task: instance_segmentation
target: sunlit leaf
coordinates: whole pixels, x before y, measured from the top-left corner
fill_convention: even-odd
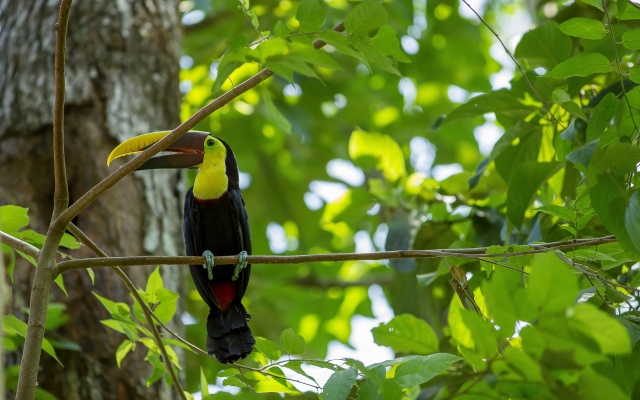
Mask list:
[[[305,353],[306,346],[304,338],[293,331],[294,330],[290,328],[283,331],[280,338],[280,342],[284,350],[288,353],[294,355],[299,355]]]
[[[577,76],[585,77],[595,73],[606,73],[612,71],[612,68],[607,58],[601,54],[597,53],[580,53],[561,63],[556,66],[545,76],[560,79]]]
[[[388,15],[382,1],[378,0],[374,0],[362,3],[353,8],[350,13],[346,16],[344,24],[347,31],[351,33],[362,35],[367,33],[372,30],[380,27],[386,23],[388,18]]]
[[[270,360],[278,360],[281,355],[280,349],[276,343],[262,337],[256,337],[255,349],[263,355]]]
[[[588,39],[602,39],[607,33],[604,26],[600,21],[595,19],[578,17],[579,18],[573,18],[566,21],[559,25],[559,29],[564,33],[571,36]]]
[[[296,14],[296,19],[299,21],[301,29],[306,32],[313,32],[320,29],[324,21],[324,10],[318,0],[302,0],[299,5]]]
[[[425,321],[410,314],[402,314],[394,317],[390,322],[381,324],[371,330],[375,342],[380,345],[391,347],[395,352],[406,353],[429,354],[438,351],[438,339],[434,331]]]

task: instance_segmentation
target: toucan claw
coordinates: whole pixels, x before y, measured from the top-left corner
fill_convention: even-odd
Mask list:
[[[237,281],[239,277],[240,272],[247,266],[247,259],[248,255],[246,251],[242,251],[238,254],[239,262],[234,269],[234,273],[232,277],[232,281]]]
[[[204,267],[207,271],[207,277],[209,281],[213,280],[213,267],[215,266],[214,259],[214,255],[211,251],[207,250],[205,250],[202,255],[205,259],[205,263],[203,265],[203,269]]]

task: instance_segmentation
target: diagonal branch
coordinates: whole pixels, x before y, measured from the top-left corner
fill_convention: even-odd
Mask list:
[[[138,303],[143,311],[146,320],[152,332],[157,346],[162,355],[163,361],[171,377],[172,381],[179,396],[182,400],[186,400],[184,392],[176,375],[167,352],[162,341],[158,331],[154,323],[153,318],[159,319],[155,315],[149,308],[140,295],[132,281],[128,277],[118,266],[113,266],[112,269],[119,276],[134,298]],[[88,236],[74,224],[70,223],[68,227],[69,232],[73,234],[78,240],[89,248],[95,253],[101,257],[108,257],[106,253],[99,248]]]
[[[461,258],[480,259],[497,257],[502,258],[547,252],[556,249],[583,247],[618,241],[612,236],[598,238],[566,241],[555,244],[532,245],[533,250],[500,254],[485,254],[486,248],[468,249],[403,250],[395,251],[385,251],[366,253],[337,253],[279,256],[251,255],[247,257],[247,262],[254,265],[259,264],[295,264],[319,262],[335,262],[355,260],[379,260],[409,258],[460,257]],[[176,265],[203,264],[205,259],[201,256],[135,256],[133,257],[91,258],[72,260],[60,262],[56,267],[56,273],[61,273],[69,270],[96,267],[157,265],[161,264]],[[230,265],[239,263],[239,256],[214,256],[214,265]],[[462,252],[457,250],[467,250]]]
[[[23,253],[36,259],[38,258],[39,254],[39,249],[26,242],[16,238],[4,232],[0,231],[0,243],[7,245],[13,249]]]
[[[58,217],[53,223],[57,229],[65,229],[72,219],[76,216],[90,204],[102,193],[114,185],[127,175],[135,170],[152,157],[166,148],[193,128],[206,117],[265,80],[274,75],[272,71],[264,69],[255,75],[222,95],[201,109],[159,141],[125,164],[102,181],[88,191]],[[322,48],[326,43],[317,39],[313,44],[316,49]],[[340,33],[345,30],[343,22],[332,28]]]

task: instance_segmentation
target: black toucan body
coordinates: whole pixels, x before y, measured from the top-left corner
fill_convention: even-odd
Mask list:
[[[241,255],[251,254],[251,241],[248,219],[239,185],[239,173],[234,153],[226,142],[205,132],[190,131],[165,150],[176,154],[162,155],[149,160],[138,169],[181,168],[200,167],[193,186],[187,192],[184,205],[184,241],[187,255],[205,255],[208,262],[204,265],[190,265],[190,271],[198,292],[210,309],[207,321],[207,352],[222,363],[232,363],[250,354],[256,342],[248,325],[249,315],[241,302],[247,288],[251,266],[244,261],[237,265],[226,265],[212,268],[213,255]],[[168,132],[157,132],[135,137],[122,143],[109,156],[108,163],[118,157],[142,151],[168,134]]]

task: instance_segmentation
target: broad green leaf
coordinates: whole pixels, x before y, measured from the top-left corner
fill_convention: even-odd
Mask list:
[[[28,210],[29,209],[12,205],[0,206],[0,228],[4,233],[12,234],[27,226],[29,223]]]
[[[586,77],[592,74],[599,73],[606,73],[612,71],[612,68],[607,58],[601,54],[597,53],[580,53],[557,65],[545,76],[560,79],[577,76]]]
[[[594,340],[603,354],[622,354],[631,352],[631,345],[629,336],[626,329],[617,319],[589,303],[577,304],[568,314],[569,320],[569,327],[578,331]]]
[[[569,57],[572,49],[572,42],[570,38],[564,34],[558,29],[558,25],[555,21],[547,20],[536,28],[524,34],[516,48],[514,56],[521,62],[523,62],[532,69],[539,67],[546,68],[548,71]]]
[[[626,31],[622,36],[622,43],[625,48],[635,50],[640,49],[640,29],[632,29]]]
[[[280,349],[276,343],[262,337],[256,337],[255,349],[263,355],[270,360],[278,360],[281,355]]]
[[[600,11],[604,11],[601,1],[602,0],[581,0],[581,1],[594,7],[600,10]]]
[[[634,82],[636,83],[640,83],[640,65],[635,65],[629,69],[629,79]]]
[[[3,321],[3,330],[6,332],[14,332],[20,336],[26,339],[27,329],[27,324],[13,315],[9,314],[4,316]],[[63,365],[58,358],[53,347],[49,341],[45,338],[43,338],[42,346],[42,350],[54,358],[59,364],[63,366]]]
[[[122,361],[129,352],[134,349],[135,346],[134,343],[127,339],[125,339],[121,344],[116,351],[116,359],[118,367],[121,367],[121,363]]]
[[[514,170],[508,185],[507,200],[507,214],[509,219],[518,229],[522,224],[525,212],[533,200],[539,187],[549,179],[563,164],[559,162],[528,162],[520,165]]]
[[[566,21],[559,25],[559,29],[564,33],[571,36],[587,39],[602,39],[607,33],[604,26],[600,21],[595,19],[578,17],[579,18],[573,18]]]
[[[536,110],[535,106],[522,104],[514,93],[506,89],[502,89],[473,97],[467,103],[460,106],[449,113],[443,124],[446,124],[454,121],[471,118],[493,112],[515,118],[524,118]]]
[[[561,261],[553,252],[535,255],[531,268],[531,272],[529,276],[529,283],[526,291],[529,299],[536,306],[540,312],[547,313],[553,313],[562,311],[573,304],[578,294],[578,287],[577,278],[570,266]]]
[[[348,39],[348,43],[361,53],[363,54],[367,61],[365,64],[370,70],[372,65],[374,66],[388,72],[396,75],[402,77],[401,73],[397,70],[395,61],[379,52],[378,50],[374,48],[371,42],[359,36],[350,36]]]
[[[265,89],[262,97],[272,121],[276,126],[284,132],[290,134],[291,132],[291,124],[278,109],[273,102],[269,95]]]
[[[326,43],[332,46],[339,52],[357,59],[362,62],[366,65],[368,65],[367,61],[363,54],[359,52],[350,46],[346,37],[340,33],[332,30],[323,32],[318,36]]]
[[[285,380],[283,379],[276,379],[269,376],[265,376],[265,378],[257,382],[253,388],[256,393],[301,393],[297,389]]]
[[[407,63],[411,62],[402,50],[400,42],[397,37],[396,31],[390,25],[384,25],[379,29],[377,33],[371,41],[371,45],[381,54],[386,56],[390,56],[397,61]]]
[[[162,278],[160,274],[159,265],[152,273],[148,278],[145,291],[147,300],[150,304],[154,304],[158,303],[158,299],[156,291],[164,287]]]
[[[599,142],[599,138],[580,147],[569,153],[565,156],[566,160],[571,162],[574,164],[581,165],[587,168],[592,157],[597,148]]]
[[[500,333],[504,339],[512,336],[515,331],[515,322],[519,320],[529,321],[532,317],[531,306],[525,294],[523,280],[523,276],[515,271],[499,267],[492,273],[490,281],[483,281],[482,291],[485,295],[486,305],[489,312],[496,324],[500,326]]]
[[[328,379],[323,388],[322,396],[323,400],[345,400],[349,394],[355,382],[357,375],[357,368],[351,367],[347,369],[334,372]]]
[[[250,51],[244,47],[237,47],[231,47],[223,56],[219,64],[216,77],[211,92],[213,93],[217,93],[230,75],[246,61],[246,57],[249,52]],[[236,38],[238,42],[244,40],[246,46],[246,37],[242,35]]]
[[[290,56],[299,56],[307,63],[329,69],[339,70],[343,68],[328,54],[325,52],[315,48],[311,44],[295,43],[289,44]]]
[[[139,339],[135,323],[131,322],[120,321],[113,319],[108,319],[99,321],[104,325],[110,328],[127,336],[132,342],[136,342]]]
[[[301,366],[303,362],[298,360],[292,360],[290,361],[283,365],[282,364],[283,368],[287,368],[299,374],[304,376],[311,381],[317,384],[316,380],[304,370]]]
[[[379,28],[387,22],[388,16],[387,12],[381,0],[374,0],[362,3],[353,8],[350,13],[346,16],[344,24],[347,32],[359,35],[365,35],[370,31]]]
[[[586,141],[591,142],[599,138],[604,132],[609,125],[611,120],[615,114],[619,105],[620,101],[614,93],[608,93],[598,104],[595,108],[590,119],[589,118],[586,135]]]
[[[154,312],[159,319],[165,324],[169,322],[173,317],[177,309],[177,303],[179,299],[179,295],[166,288],[157,288],[156,291],[157,298],[159,303],[154,310]]]
[[[613,381],[596,372],[591,368],[587,368],[581,371],[577,386],[579,389],[579,398],[591,400],[603,399],[610,400],[626,400],[631,398],[621,390],[620,386]]]
[[[567,221],[574,222],[577,217],[575,211],[566,207],[561,206],[552,204],[537,208],[536,211],[542,212],[551,215],[561,218]]]
[[[299,21],[301,29],[305,32],[313,32],[320,29],[325,19],[324,10],[318,0],[302,0],[300,3],[295,17]]]
[[[209,392],[208,383],[202,367],[200,367],[200,388],[202,396],[209,396]]]
[[[62,238],[60,244],[60,246],[70,249],[78,249],[83,245],[75,239],[72,235],[65,233]]]
[[[629,204],[628,205],[625,212],[625,227],[628,235],[632,243],[639,252],[640,250],[640,200],[637,189],[636,191],[634,191],[629,200]]]
[[[274,28],[274,32],[277,37],[286,38],[290,33],[289,29],[285,22],[281,21],[283,20],[278,20]]]
[[[381,324],[371,330],[375,342],[380,345],[391,347],[395,352],[404,353],[430,354],[438,351],[438,339],[433,329],[425,321],[410,314],[402,314],[394,317],[390,322]]]
[[[280,339],[280,343],[283,349],[288,353],[294,355],[299,355],[304,353],[306,349],[305,341],[303,337],[297,334],[290,327],[282,332]]]
[[[349,155],[354,162],[362,165],[363,163],[373,165],[382,171],[384,175],[389,181],[394,182],[406,174],[404,155],[400,147],[396,141],[388,135],[377,133],[371,133],[357,130],[352,133],[349,142]]]
[[[395,371],[395,379],[402,388],[407,388],[425,383],[433,378],[443,372],[453,364],[462,358],[451,354],[442,353],[438,353],[410,360],[398,365]]]

